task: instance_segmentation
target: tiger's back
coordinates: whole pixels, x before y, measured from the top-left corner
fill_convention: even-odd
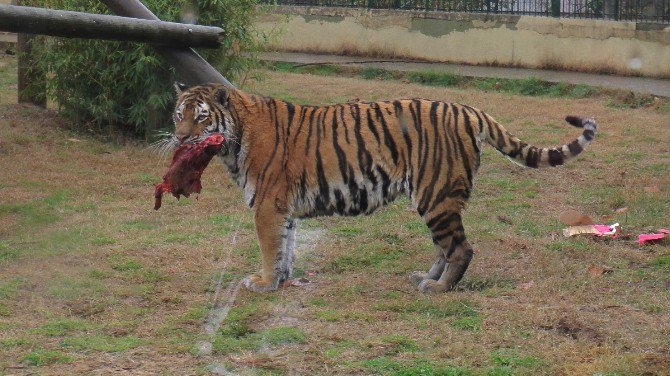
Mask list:
[[[214,85],[208,85],[189,90],[180,97],[182,109],[189,94],[195,109],[202,102],[219,113],[217,131],[234,141],[222,152],[222,158],[237,183],[244,189],[247,202],[256,212],[256,225],[264,261],[262,273],[250,276],[245,283],[251,290],[262,291],[275,289],[280,280],[289,276],[296,218],[336,214],[343,215],[368,214],[403,193],[407,194],[431,231],[433,241],[438,251],[437,259],[428,273],[414,273],[411,278],[422,291],[447,291],[460,280],[472,256],[472,249],[466,240],[460,213],[470,195],[473,179],[479,166],[482,143],[486,142],[517,163],[532,167],[557,166],[578,154],[595,137],[595,124],[592,119],[566,118],[573,125],[586,128],[581,136],[570,143],[554,149],[537,148],[520,141],[484,112],[466,105],[421,99],[350,103],[326,106],[300,106],[273,98],[256,96]],[[198,129],[192,125],[187,132],[181,127],[181,133],[198,134]]]

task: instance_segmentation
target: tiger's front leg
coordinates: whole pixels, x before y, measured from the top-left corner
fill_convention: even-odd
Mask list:
[[[249,276],[244,279],[244,285],[250,290],[256,292],[263,292],[276,290],[281,281],[290,275],[290,268],[292,261],[286,248],[289,235],[289,227],[290,222],[282,212],[278,211],[275,205],[265,205],[261,204],[257,209],[255,215],[255,223],[257,235],[262,255],[262,269],[260,273],[256,273]]]

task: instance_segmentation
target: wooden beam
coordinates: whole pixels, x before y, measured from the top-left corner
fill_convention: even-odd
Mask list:
[[[157,20],[150,20],[58,10],[10,5],[0,5],[0,31],[37,34],[61,37],[112,40],[141,42],[162,45],[183,47],[188,46],[214,48],[220,47],[223,36],[223,29],[216,27],[184,24]]]
[[[153,46],[176,70],[180,79],[187,85],[194,85],[206,83],[221,83],[231,88],[235,88],[225,77],[196,53],[193,49],[185,47],[181,48],[177,48],[164,46]],[[160,20],[138,0],[99,0],[103,3],[113,12],[121,16],[139,18],[153,20]]]

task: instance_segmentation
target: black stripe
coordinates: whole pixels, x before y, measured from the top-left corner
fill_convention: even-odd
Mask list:
[[[322,158],[320,152],[316,151],[316,161],[317,177],[319,188],[319,197],[325,208],[325,204],[329,202],[329,186],[323,168]]]
[[[269,113],[274,114],[275,140],[273,150],[261,173],[260,173],[258,177],[258,181],[262,183],[264,179],[265,174],[272,163],[276,155],[279,144],[279,128],[276,117],[277,112],[275,100],[270,100],[268,106],[274,110]],[[261,189],[258,186],[257,189]]]
[[[290,128],[293,121],[293,119],[295,112],[295,107],[292,103],[284,102],[286,106],[288,118],[287,121],[287,139],[289,135],[290,137]]]
[[[298,128],[296,131],[296,137],[294,137],[293,144],[295,146],[297,142],[305,119],[305,115],[308,108],[309,107],[303,106],[301,106],[300,114],[298,122]]]
[[[382,169],[378,164],[375,169],[376,169],[376,172],[380,175],[382,183],[382,197],[385,198],[387,197],[390,185],[390,179],[388,173]]]
[[[308,133],[306,142],[305,155],[307,156],[309,152],[311,139],[314,123],[314,116],[317,111],[317,108],[312,108],[312,112],[310,114],[308,124]]]
[[[338,136],[337,132],[338,126],[338,118],[333,113],[332,126],[333,148],[334,148],[336,155],[338,159],[338,163],[343,181],[346,183],[348,180],[347,176],[346,161],[346,154],[340,146],[338,142]]]
[[[350,144],[349,133],[348,127],[346,123],[345,116],[345,111],[344,106],[340,106],[340,117],[341,123],[344,129],[345,139],[346,143],[349,144]]]
[[[575,156],[582,152],[583,149],[582,148],[577,139],[576,139],[567,145],[573,157],[574,156]]]
[[[366,111],[367,119],[367,123],[368,127],[373,134],[377,142],[377,144],[380,144],[380,140],[379,135],[375,127],[369,107]]]
[[[432,175],[431,180],[423,191],[421,199],[418,205],[421,209],[421,211],[425,211],[425,209],[432,199],[433,191],[435,187],[435,184],[441,173],[441,161],[443,149],[441,143],[437,143],[440,139],[438,132],[438,128],[437,110],[440,104],[441,103],[435,101],[431,103],[429,114],[429,118],[433,129],[433,147],[432,154],[433,158]]]
[[[587,129],[588,130],[584,130],[583,135],[586,139],[586,140],[590,141],[594,139],[595,137],[595,133],[593,130]]]
[[[549,162],[551,166],[563,165],[564,161],[564,156],[562,151],[557,149],[549,149],[548,153],[549,157]]]
[[[451,222],[453,216],[457,215],[457,213],[450,212],[446,211],[444,211],[439,214],[431,219],[427,222],[426,223],[427,227],[431,229],[437,224],[447,217],[445,221]]]
[[[358,193],[359,199],[359,206],[360,210],[364,213],[366,213],[368,209],[368,193],[366,189],[365,188],[361,188]]]
[[[387,124],[383,115],[380,108],[377,106],[375,110],[377,118],[380,122],[384,136],[384,141],[386,146],[390,150],[394,165],[398,166],[397,165],[398,159],[398,151],[394,140],[389,131]]]
[[[354,134],[356,138],[357,150],[357,157],[360,171],[369,180],[370,180],[373,185],[372,189],[375,190],[377,184],[377,180],[371,169],[372,159],[361,133],[360,107],[357,104],[351,105],[352,115],[354,118]]]
[[[533,168],[537,168],[538,167],[539,157],[540,155],[537,148],[532,146],[528,149],[528,151],[526,156],[526,160],[525,162],[526,166]]]

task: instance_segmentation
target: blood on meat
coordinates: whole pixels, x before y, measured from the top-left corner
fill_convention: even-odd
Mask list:
[[[169,169],[163,177],[163,182],[156,184],[155,189],[155,204],[154,209],[157,210],[161,207],[163,193],[170,192],[178,199],[182,195],[188,198],[191,193],[200,193],[202,187],[200,179],[204,170],[215,155],[221,150],[224,140],[223,136],[219,134],[215,134],[196,144],[183,144],[176,149]]]

